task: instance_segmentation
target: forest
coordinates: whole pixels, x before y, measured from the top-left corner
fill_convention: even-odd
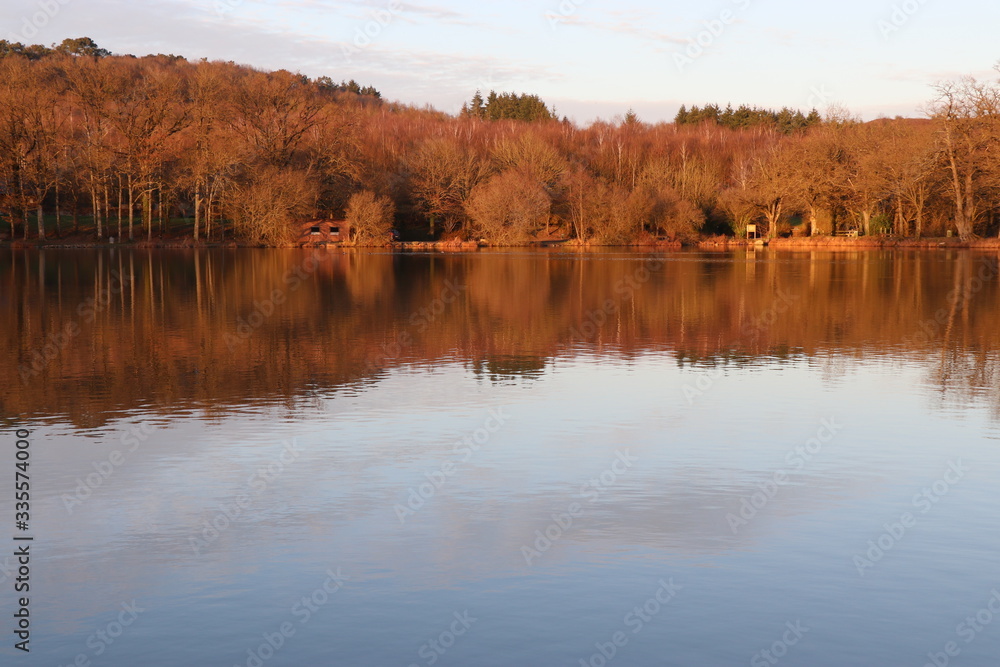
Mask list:
[[[621,245],[660,240],[691,242],[710,236],[745,238],[749,224],[766,237],[845,234],[907,238],[953,235],[966,239],[1000,234],[1000,150],[1000,84],[967,78],[929,87],[925,118],[862,121],[843,110],[803,111],[709,105],[682,108],[674,122],[645,123],[633,112],[582,127],[558,116],[536,95],[476,91],[458,115],[386,100],[374,87],[285,71],[263,71],[231,62],[190,61],[177,55],[113,55],[85,36],[51,47],[0,42],[0,239],[48,241],[84,235],[87,239],[144,242],[177,237],[193,243],[232,241],[261,245],[289,244],[295,220],[347,220],[354,245],[383,244],[394,227],[410,238],[478,240],[493,245],[519,245],[547,239],[568,239],[577,244]]]

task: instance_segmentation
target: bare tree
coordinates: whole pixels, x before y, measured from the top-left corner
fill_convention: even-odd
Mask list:
[[[453,137],[430,138],[419,145],[409,162],[411,173],[411,192],[431,219],[433,228],[434,221],[440,220],[448,233],[454,230],[466,219],[464,205],[473,188],[485,177],[487,166],[477,155]]]
[[[261,244],[280,245],[290,241],[291,224],[294,220],[307,215],[315,198],[315,183],[304,173],[291,170],[281,170],[272,166],[259,166],[238,178],[233,179],[223,194],[223,202],[233,221],[236,230],[244,239]]]
[[[547,223],[551,208],[551,198],[534,177],[516,170],[509,170],[494,176],[474,189],[466,205],[467,211],[474,224],[474,233],[494,245],[518,245],[527,242],[531,236]]]
[[[938,124],[940,148],[943,164],[949,178],[950,195],[954,206],[954,221],[961,239],[973,238],[975,226],[980,216],[984,197],[990,181],[994,179],[992,154],[997,150],[1000,92],[996,85],[981,83],[971,77],[959,81],[940,84],[937,88],[938,96],[931,108],[931,115]]]
[[[354,243],[360,245],[383,244],[388,241],[389,234],[393,224],[394,214],[394,205],[389,197],[377,195],[373,192],[365,190],[352,195],[347,205],[346,218]]]

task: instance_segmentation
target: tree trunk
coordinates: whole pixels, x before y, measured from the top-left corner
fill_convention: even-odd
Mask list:
[[[45,240],[44,218],[43,207],[40,203],[37,209],[38,238],[41,240]]]
[[[783,211],[783,205],[781,201],[777,200],[768,205],[765,211],[765,217],[768,223],[768,228],[767,237],[770,239],[776,238],[777,234],[777,227]]]
[[[134,190],[131,176],[129,176],[128,183],[128,203],[129,207],[128,222],[128,230],[129,242],[134,240],[133,230],[134,222],[134,211],[135,207],[134,200]]]
[[[211,191],[207,199],[206,210],[206,238],[211,240],[212,226],[212,219],[214,194]]]
[[[164,235],[165,224],[164,219],[164,199],[162,183],[161,183],[158,190],[158,212],[159,232],[162,239]]]
[[[965,204],[964,229],[960,228],[959,231],[960,237],[964,240],[973,237],[973,227],[976,215],[976,210],[974,198],[973,181],[972,173],[971,172],[966,175],[965,184]]]
[[[23,178],[19,172],[18,177],[22,218],[23,234],[24,240],[28,240],[29,220],[27,202],[24,187]]]
[[[104,206],[105,204],[104,213],[105,211],[104,219],[108,226],[110,232],[111,217],[110,210],[110,198],[108,185],[104,187]]]
[[[122,230],[123,232],[122,225],[123,222],[121,209],[123,204],[122,199],[122,187],[121,176],[119,176],[118,182],[116,216],[119,242],[123,239]]]
[[[955,224],[959,232],[960,237],[967,239],[971,231],[966,208],[967,199],[966,194],[963,190],[962,182],[953,146],[952,147],[950,135],[947,135],[948,143],[948,151],[949,167],[951,174],[951,183],[955,205]],[[971,174],[968,174],[966,181],[971,189]]]
[[[60,209],[60,194],[59,183],[57,179],[55,186],[55,234],[57,238],[61,238],[60,219],[61,212]]]
[[[194,217],[193,238],[196,243],[199,239],[200,207],[201,205],[201,190],[200,179],[196,184],[194,196]]]
[[[103,232],[101,222],[101,212],[99,196],[96,188],[93,188],[91,193],[94,219],[97,237],[99,239],[103,238]]]
[[[147,241],[152,242],[152,204],[151,191],[147,189],[143,191],[142,197],[143,215],[143,221],[146,227],[147,233]]]

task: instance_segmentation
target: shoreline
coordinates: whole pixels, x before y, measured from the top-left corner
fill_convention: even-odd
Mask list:
[[[767,248],[781,250],[818,250],[837,251],[895,249],[977,249],[1000,250],[1000,238],[983,238],[964,240],[952,237],[941,238],[901,239],[886,237],[860,237],[856,238],[816,236],[812,237],[791,237],[757,241],[721,237],[707,238],[694,242],[683,243],[679,241],[641,241],[628,244],[605,244],[572,240],[542,241],[510,246],[492,245],[474,241],[420,241],[362,245],[338,243],[264,245],[233,240],[208,242],[177,239],[125,242],[64,240],[58,239],[0,241],[0,247],[14,250],[37,249],[79,249],[106,248],[175,250],[204,249],[324,249],[330,251],[348,251],[378,249],[463,252],[482,249],[528,249],[559,248],[580,252],[610,248],[632,249],[636,251],[695,249],[720,251],[747,248]]]

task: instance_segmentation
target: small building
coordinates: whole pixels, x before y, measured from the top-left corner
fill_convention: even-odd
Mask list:
[[[311,245],[333,243],[339,243],[349,240],[349,229],[347,223],[342,221],[322,219],[318,220],[302,221],[295,223],[296,236],[295,241],[298,245]]]

